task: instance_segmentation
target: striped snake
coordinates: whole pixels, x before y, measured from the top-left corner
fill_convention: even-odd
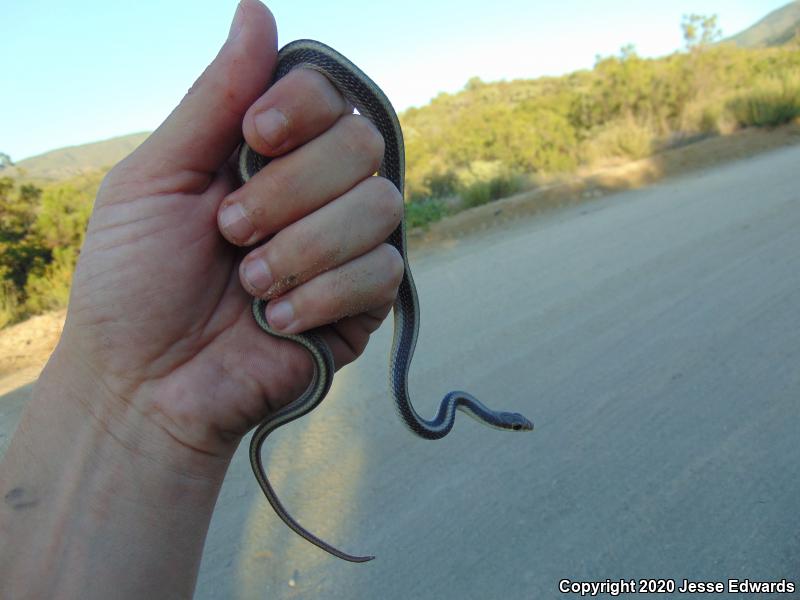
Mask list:
[[[533,423],[518,413],[492,411],[467,392],[455,391],[448,393],[441,402],[438,412],[432,420],[424,420],[414,409],[408,397],[408,373],[419,330],[419,303],[406,253],[405,224],[403,220],[386,241],[399,251],[404,261],[404,274],[394,305],[394,335],[390,358],[390,391],[399,416],[411,432],[424,439],[434,440],[446,436],[453,427],[456,410],[460,410],[486,425],[503,430],[526,431],[533,429]],[[298,40],[283,47],[279,53],[274,82],[296,68],[310,68],[322,73],[357,110],[377,127],[385,141],[385,152],[378,174],[390,180],[403,194],[405,162],[403,137],[397,115],[382,90],[355,65],[336,51],[316,41]],[[300,335],[282,334],[271,329],[265,318],[266,300],[257,298],[252,302],[252,312],[257,323],[267,334],[299,343],[310,353],[314,364],[314,374],[310,385],[300,397],[268,417],[255,429],[250,446],[250,460],[255,475],[267,499],[280,518],[300,536],[335,556],[353,562],[371,561],[374,556],[354,556],[338,550],[304,529],[283,507],[266,476],[261,459],[261,448],[267,436],[276,429],[305,415],[318,406],[330,389],[334,372],[333,356],[326,343],[312,331]],[[270,161],[243,143],[239,155],[239,176],[243,184]]]

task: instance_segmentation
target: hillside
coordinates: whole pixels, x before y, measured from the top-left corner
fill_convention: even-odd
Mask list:
[[[5,176],[43,183],[63,180],[82,175],[90,174],[111,166],[127,156],[147,138],[149,132],[140,132],[97,142],[58,149],[20,161],[13,167],[0,168],[0,176]]]
[[[732,42],[741,47],[750,48],[756,48],[780,46],[800,37],[800,0],[796,0],[770,13],[755,24],[740,33],[729,38],[725,41]]]

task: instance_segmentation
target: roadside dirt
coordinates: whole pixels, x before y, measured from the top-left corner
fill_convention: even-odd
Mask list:
[[[66,311],[62,310],[38,316],[0,331],[0,396],[29,383],[36,379],[56,345],[63,327]]]
[[[685,146],[669,150],[654,157],[624,164],[609,165],[556,181],[542,187],[462,212],[432,225],[427,230],[415,230],[409,233],[409,244],[414,251],[427,250],[477,231],[503,226],[524,217],[601,197],[616,191],[641,187],[663,179],[709,168],[719,164],[756,155],[765,151],[800,143],[800,122],[771,130],[754,129],[741,131],[728,136],[708,138]],[[0,331],[0,401],[12,397],[9,393],[30,383],[36,379],[56,345],[67,313],[63,310],[39,316]],[[29,385],[16,393],[31,393]]]

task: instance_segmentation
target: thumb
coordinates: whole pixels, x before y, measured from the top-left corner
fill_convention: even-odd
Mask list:
[[[137,150],[130,158],[154,180],[168,178],[172,181],[187,181],[179,176],[186,173],[213,175],[228,159],[242,138],[242,120],[248,108],[267,88],[271,80],[276,60],[277,33],[274,18],[270,11],[258,0],[241,0],[235,14],[228,38],[215,58],[165,121]],[[203,190],[209,182],[209,177],[192,178]]]

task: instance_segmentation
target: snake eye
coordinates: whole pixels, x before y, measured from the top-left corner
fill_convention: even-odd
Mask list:
[[[517,423],[516,423],[512,425],[512,430],[517,431],[519,431],[521,428],[521,424]]]

